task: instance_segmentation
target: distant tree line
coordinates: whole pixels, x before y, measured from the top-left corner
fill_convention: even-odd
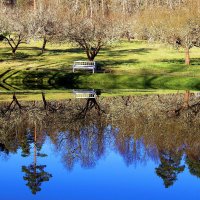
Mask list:
[[[185,64],[190,65],[190,49],[193,47],[200,47],[200,4],[199,0],[39,0],[1,0],[0,7],[1,11],[0,16],[0,39],[6,41],[12,50],[14,56],[20,44],[25,42],[29,43],[31,39],[38,40],[42,40],[43,42],[41,49],[42,54],[45,50],[47,42],[54,43],[59,43],[70,42],[77,45],[83,49],[89,60],[94,60],[96,56],[102,48],[113,43],[113,42],[122,38],[127,38],[129,41],[134,38],[168,43],[177,48],[185,48]]]

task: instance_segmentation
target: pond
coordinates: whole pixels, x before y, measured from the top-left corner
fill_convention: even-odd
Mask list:
[[[19,101],[13,97],[13,102],[1,102],[0,107],[0,170],[1,198],[5,200],[21,199],[40,200],[68,199],[73,200],[83,199],[90,200],[100,200],[165,199],[200,199],[200,178],[200,97],[196,94],[188,91],[184,93],[117,96],[90,96],[90,98],[78,98],[53,101]]]

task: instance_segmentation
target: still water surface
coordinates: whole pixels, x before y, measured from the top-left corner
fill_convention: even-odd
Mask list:
[[[34,199],[43,200],[65,199],[76,200],[80,199],[89,200],[100,200],[165,199],[200,199],[200,141],[199,136],[200,132],[199,113],[200,107],[196,98],[191,99],[189,107],[178,110],[184,102],[184,98],[180,95],[149,96],[106,98],[95,100],[76,100],[64,102],[57,105],[57,110],[52,111],[51,107],[55,106],[52,102],[45,111],[41,103],[26,103],[24,110],[15,109],[5,113],[5,107],[10,104],[1,105],[0,154],[0,170],[1,199],[6,200],[23,199],[30,200]]]

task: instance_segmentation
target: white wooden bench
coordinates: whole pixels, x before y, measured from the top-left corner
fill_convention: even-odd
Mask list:
[[[88,98],[86,99],[91,98],[96,98],[97,96],[96,91],[92,90],[73,90],[73,95],[74,93],[75,98]]]
[[[75,71],[75,69],[91,69],[93,72],[94,73],[96,68],[96,64],[95,61],[75,61],[73,65],[73,74]]]

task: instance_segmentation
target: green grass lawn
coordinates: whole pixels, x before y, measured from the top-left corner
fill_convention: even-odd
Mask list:
[[[100,70],[93,75],[92,73],[83,71],[72,74],[72,67],[73,61],[80,60],[86,60],[86,56],[81,49],[67,44],[61,45],[47,45],[47,51],[42,55],[40,55],[40,49],[41,43],[24,44],[20,46],[15,59],[12,55],[11,51],[7,44],[0,42],[0,90],[17,90],[21,89],[25,90],[38,89],[61,89],[66,87],[71,88],[75,87],[96,88],[134,88],[143,89],[147,88],[156,89],[189,89],[200,90],[200,49],[194,47],[191,51],[191,66],[184,65],[184,49],[177,50],[163,44],[148,43],[144,41],[127,42],[123,41],[108,48],[103,49],[95,59]]]

